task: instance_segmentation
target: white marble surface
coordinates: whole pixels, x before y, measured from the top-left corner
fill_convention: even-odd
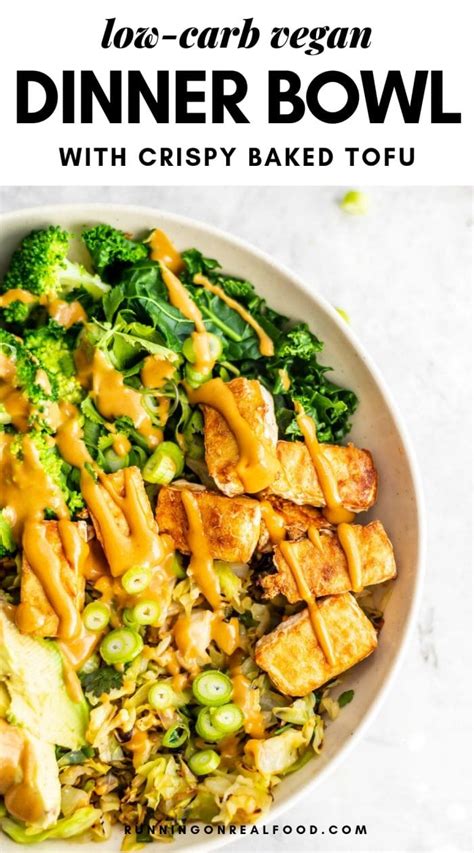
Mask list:
[[[281,826],[313,823],[326,830],[324,836],[250,836],[229,846],[229,852],[258,851],[462,851],[470,849],[470,603],[471,573],[469,536],[470,352],[470,256],[472,219],[470,190],[463,188],[371,188],[371,210],[366,217],[349,217],[336,206],[341,189],[207,188],[4,188],[0,190],[1,211],[47,203],[74,201],[100,201],[151,205],[204,220],[247,239],[292,267],[334,304],[346,308],[354,329],[382,370],[405,417],[416,448],[424,482],[429,524],[429,552],[424,597],[411,647],[394,687],[371,729],[329,780],[278,822]],[[367,836],[328,834],[328,826],[366,824]]]

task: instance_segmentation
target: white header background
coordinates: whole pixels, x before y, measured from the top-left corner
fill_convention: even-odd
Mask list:
[[[470,184],[471,149],[469,129],[472,95],[470,84],[471,31],[468,19],[470,3],[453,0],[447,5],[436,0],[403,0],[390,4],[367,0],[313,3],[302,0],[261,4],[244,0],[228,4],[214,0],[162,2],[158,0],[89,0],[78,5],[58,0],[26,0],[3,4],[0,13],[0,90],[2,125],[0,141],[0,185],[87,185],[268,184],[272,185],[345,184]],[[228,115],[224,124],[157,125],[145,107],[140,125],[110,124],[97,108],[93,125],[61,124],[61,71],[92,69],[106,89],[110,69],[140,69],[153,90],[156,69],[169,69],[172,82],[174,69],[204,69],[209,79],[211,69],[238,70],[247,77],[249,92],[241,106],[251,123],[237,126]],[[337,69],[354,78],[362,95],[356,113],[347,121],[333,125],[321,123],[307,110],[304,120],[293,124],[268,125],[267,75],[269,69],[296,71],[302,79],[302,93],[316,74]],[[462,113],[462,124],[430,124],[429,80],[419,124],[404,124],[397,102],[392,101],[384,124],[370,124],[360,83],[360,69],[372,69],[379,93],[389,69],[399,69],[410,93],[415,70],[444,70],[444,110]],[[155,49],[107,49],[100,46],[107,18],[116,17],[118,26],[156,26],[161,33],[179,33],[189,26],[241,26],[246,16],[262,31],[258,45],[251,49],[181,49],[175,41],[160,41]],[[271,29],[278,27],[372,27],[371,46],[367,49],[333,49],[314,56],[290,47],[276,50],[269,47]],[[18,69],[43,71],[55,80],[60,95],[58,108],[51,118],[39,124],[16,124],[16,73]],[[229,169],[221,158],[208,167],[147,167],[139,165],[137,155],[141,148],[238,147]],[[274,145],[282,153],[285,147],[331,148],[335,158],[327,167],[248,167],[248,147],[259,147],[264,155]],[[112,167],[106,156],[104,166],[61,167],[58,146],[126,147],[128,165]],[[415,165],[406,168],[393,160],[389,166],[349,166],[345,146],[380,149],[415,146]],[[210,83],[191,85],[206,90],[206,113],[210,115]],[[321,102],[329,107],[331,94],[329,85]],[[334,106],[343,101],[340,88]]]

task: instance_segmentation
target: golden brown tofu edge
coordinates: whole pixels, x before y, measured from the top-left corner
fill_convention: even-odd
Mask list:
[[[318,688],[361,661],[373,652],[377,645],[376,631],[352,595],[345,593],[320,600],[320,609],[334,649],[335,663],[332,667],[327,661],[317,641],[306,609],[282,622],[273,632],[261,638],[257,644],[255,658],[258,666],[266,672],[279,691],[288,696],[302,696]]]

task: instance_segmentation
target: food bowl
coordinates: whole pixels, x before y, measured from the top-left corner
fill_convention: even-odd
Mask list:
[[[316,290],[316,283],[308,284],[275,260],[243,241],[207,225],[158,210],[133,206],[80,204],[50,206],[18,211],[0,216],[0,276],[4,270],[13,249],[30,230],[54,223],[74,232],[86,225],[105,222],[131,233],[141,234],[158,227],[167,232],[179,249],[196,246],[207,256],[218,258],[226,272],[248,278],[271,306],[297,320],[304,319],[324,343],[321,361],[334,367],[331,379],[355,390],[360,401],[350,438],[357,446],[371,449],[379,475],[379,492],[376,507],[366,516],[381,519],[393,543],[398,567],[398,575],[385,610],[385,623],[376,653],[344,676],[344,690],[355,689],[355,699],[327,729],[322,752],[298,772],[287,777],[275,790],[274,806],[263,820],[273,820],[284,811],[288,811],[287,820],[291,821],[291,808],[298,798],[314,790],[347,755],[378,711],[399,666],[406,646],[420,591],[424,546],[424,529],[421,490],[413,451],[401,419],[382,378],[350,328]],[[176,836],[172,850],[213,850],[236,839],[236,835],[220,834],[215,830],[209,835],[202,831]],[[119,850],[122,830],[117,828],[111,839],[100,846],[77,844],[77,850]],[[72,841],[47,842],[48,849],[70,851],[76,844]],[[4,853],[18,850],[18,846],[2,835],[1,848]]]

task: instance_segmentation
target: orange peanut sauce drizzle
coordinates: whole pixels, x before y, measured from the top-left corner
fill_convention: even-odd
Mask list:
[[[73,407],[67,405],[63,423],[57,433],[57,444],[63,458],[70,464],[81,469],[81,492],[95,521],[99,528],[103,547],[113,576],[120,576],[129,568],[136,565],[145,566],[159,565],[165,555],[165,551],[155,523],[148,516],[147,498],[142,495],[132,469],[126,468],[123,473],[123,495],[119,494],[107,475],[97,469],[87,449],[82,437],[82,430]],[[126,521],[127,531],[125,532],[118,523],[117,509]],[[105,492],[109,496],[110,501],[105,500]]]
[[[260,504],[263,521],[267,529],[272,544],[278,544],[286,537],[286,523],[284,517],[276,510],[268,500],[262,500]]]
[[[206,536],[198,503],[195,497],[190,490],[185,489],[180,493],[188,524],[187,536],[191,557],[187,572],[193,579],[212,608],[213,612],[203,614],[204,623],[202,627],[207,633],[205,641],[197,648],[192,635],[193,631],[192,619],[185,614],[181,615],[175,624],[174,633],[178,647],[187,660],[197,660],[202,647],[206,647],[212,639],[226,655],[230,655],[238,648],[240,641],[239,621],[235,617],[226,622],[223,617],[223,606],[218,575],[214,568],[214,563]]]
[[[274,355],[274,345],[272,340],[262,327],[249,311],[242,306],[239,302],[226,294],[222,287],[211,282],[208,278],[201,274],[196,274],[193,278],[193,283],[202,287],[217,296],[241,317],[255,332],[259,341],[260,354],[269,357]]]
[[[296,402],[297,421],[314,465],[326,504],[323,513],[329,522],[337,525],[337,535],[346,557],[352,589],[359,592],[362,588],[362,568],[361,559],[354,531],[350,523],[355,519],[355,514],[345,509],[340,498],[337,480],[330,462],[324,454],[324,445],[320,444],[317,438],[316,426],[312,418],[304,413],[300,404]],[[309,531],[309,538],[316,545],[316,534],[314,529]]]
[[[49,316],[59,324],[63,326],[67,329],[77,323],[86,323],[88,319],[86,312],[79,301],[68,302],[58,299],[53,299],[47,303],[47,308]]]
[[[230,673],[233,686],[233,701],[241,710],[244,716],[244,728],[245,732],[255,738],[263,738],[265,735],[265,721],[260,707],[258,691],[252,687],[250,679],[243,673],[242,666],[242,652],[237,652],[233,657],[231,662]]]
[[[211,353],[209,338],[200,309],[194,301],[178,277],[161,261],[160,266],[162,278],[167,290],[170,303],[176,308],[189,320],[194,323],[195,330],[192,334],[195,356],[194,368],[199,372],[205,375],[211,372],[215,363]]]
[[[28,420],[30,413],[30,405],[25,395],[17,385],[17,379],[16,368],[14,360],[4,353],[0,352],[0,403],[4,408],[10,419],[10,421],[15,428],[22,432],[26,432],[28,425]]]
[[[171,362],[164,359],[156,355],[150,355],[145,358],[140,374],[140,378],[145,388],[160,388],[174,376],[176,369],[175,365]]]
[[[296,401],[295,408],[297,414],[296,419],[303,436],[305,444],[311,457],[322,490],[326,505],[323,512],[328,521],[334,524],[353,521],[354,513],[350,512],[343,507],[339,492],[337,480],[330,462],[325,455],[323,445],[318,442],[316,427],[313,419],[304,412],[300,403]]]
[[[223,380],[219,378],[215,378],[205,383],[195,390],[187,388],[188,400],[193,404],[202,404],[210,406],[220,413],[226,421],[236,440],[239,451],[239,459],[236,467],[236,471],[244,486],[245,491],[249,493],[256,493],[266,488],[274,481],[279,465],[272,448],[259,439],[246,420],[240,413],[235,399],[231,391]]]
[[[180,254],[166,233],[159,229],[155,229],[150,236],[149,240],[150,250],[150,257],[153,261],[164,264],[172,273],[177,274],[184,268],[184,263]]]
[[[88,319],[86,312],[80,302],[76,301],[68,302],[55,297],[43,296],[39,297],[30,292],[20,288],[13,288],[0,295],[0,308],[5,308],[15,302],[20,302],[23,304],[37,304],[45,307],[50,317],[65,328],[69,328],[76,323],[86,323]]]
[[[323,617],[317,602],[314,598],[300,565],[298,561],[295,557],[294,551],[291,547],[291,542],[285,541],[281,541],[279,547],[290,569],[296,584],[301,599],[307,604],[310,620],[317,640],[328,662],[332,667],[335,663],[335,658],[332,643]]]
[[[142,394],[135,389],[125,384],[123,376],[120,372],[111,366],[105,354],[96,349],[93,358],[91,368],[91,397],[101,415],[110,420],[123,416],[130,417],[139,433],[148,439],[150,446],[156,446],[162,439],[162,432],[154,426],[150,417],[144,408]]]
[[[337,527],[337,535],[346,557],[352,590],[359,593],[363,587],[363,582],[362,561],[360,552],[354,530],[352,525],[347,523],[340,523]]]
[[[0,308],[6,308],[14,302],[20,302],[24,304],[31,304],[39,302],[38,298],[30,292],[20,288],[13,288],[0,295]]]
[[[21,821],[25,821],[29,823],[39,823],[45,816],[45,806],[35,781],[37,773],[37,759],[32,744],[25,731],[18,727],[0,719],[0,743],[2,759],[0,767],[0,794],[4,796],[5,805],[11,815]]]

